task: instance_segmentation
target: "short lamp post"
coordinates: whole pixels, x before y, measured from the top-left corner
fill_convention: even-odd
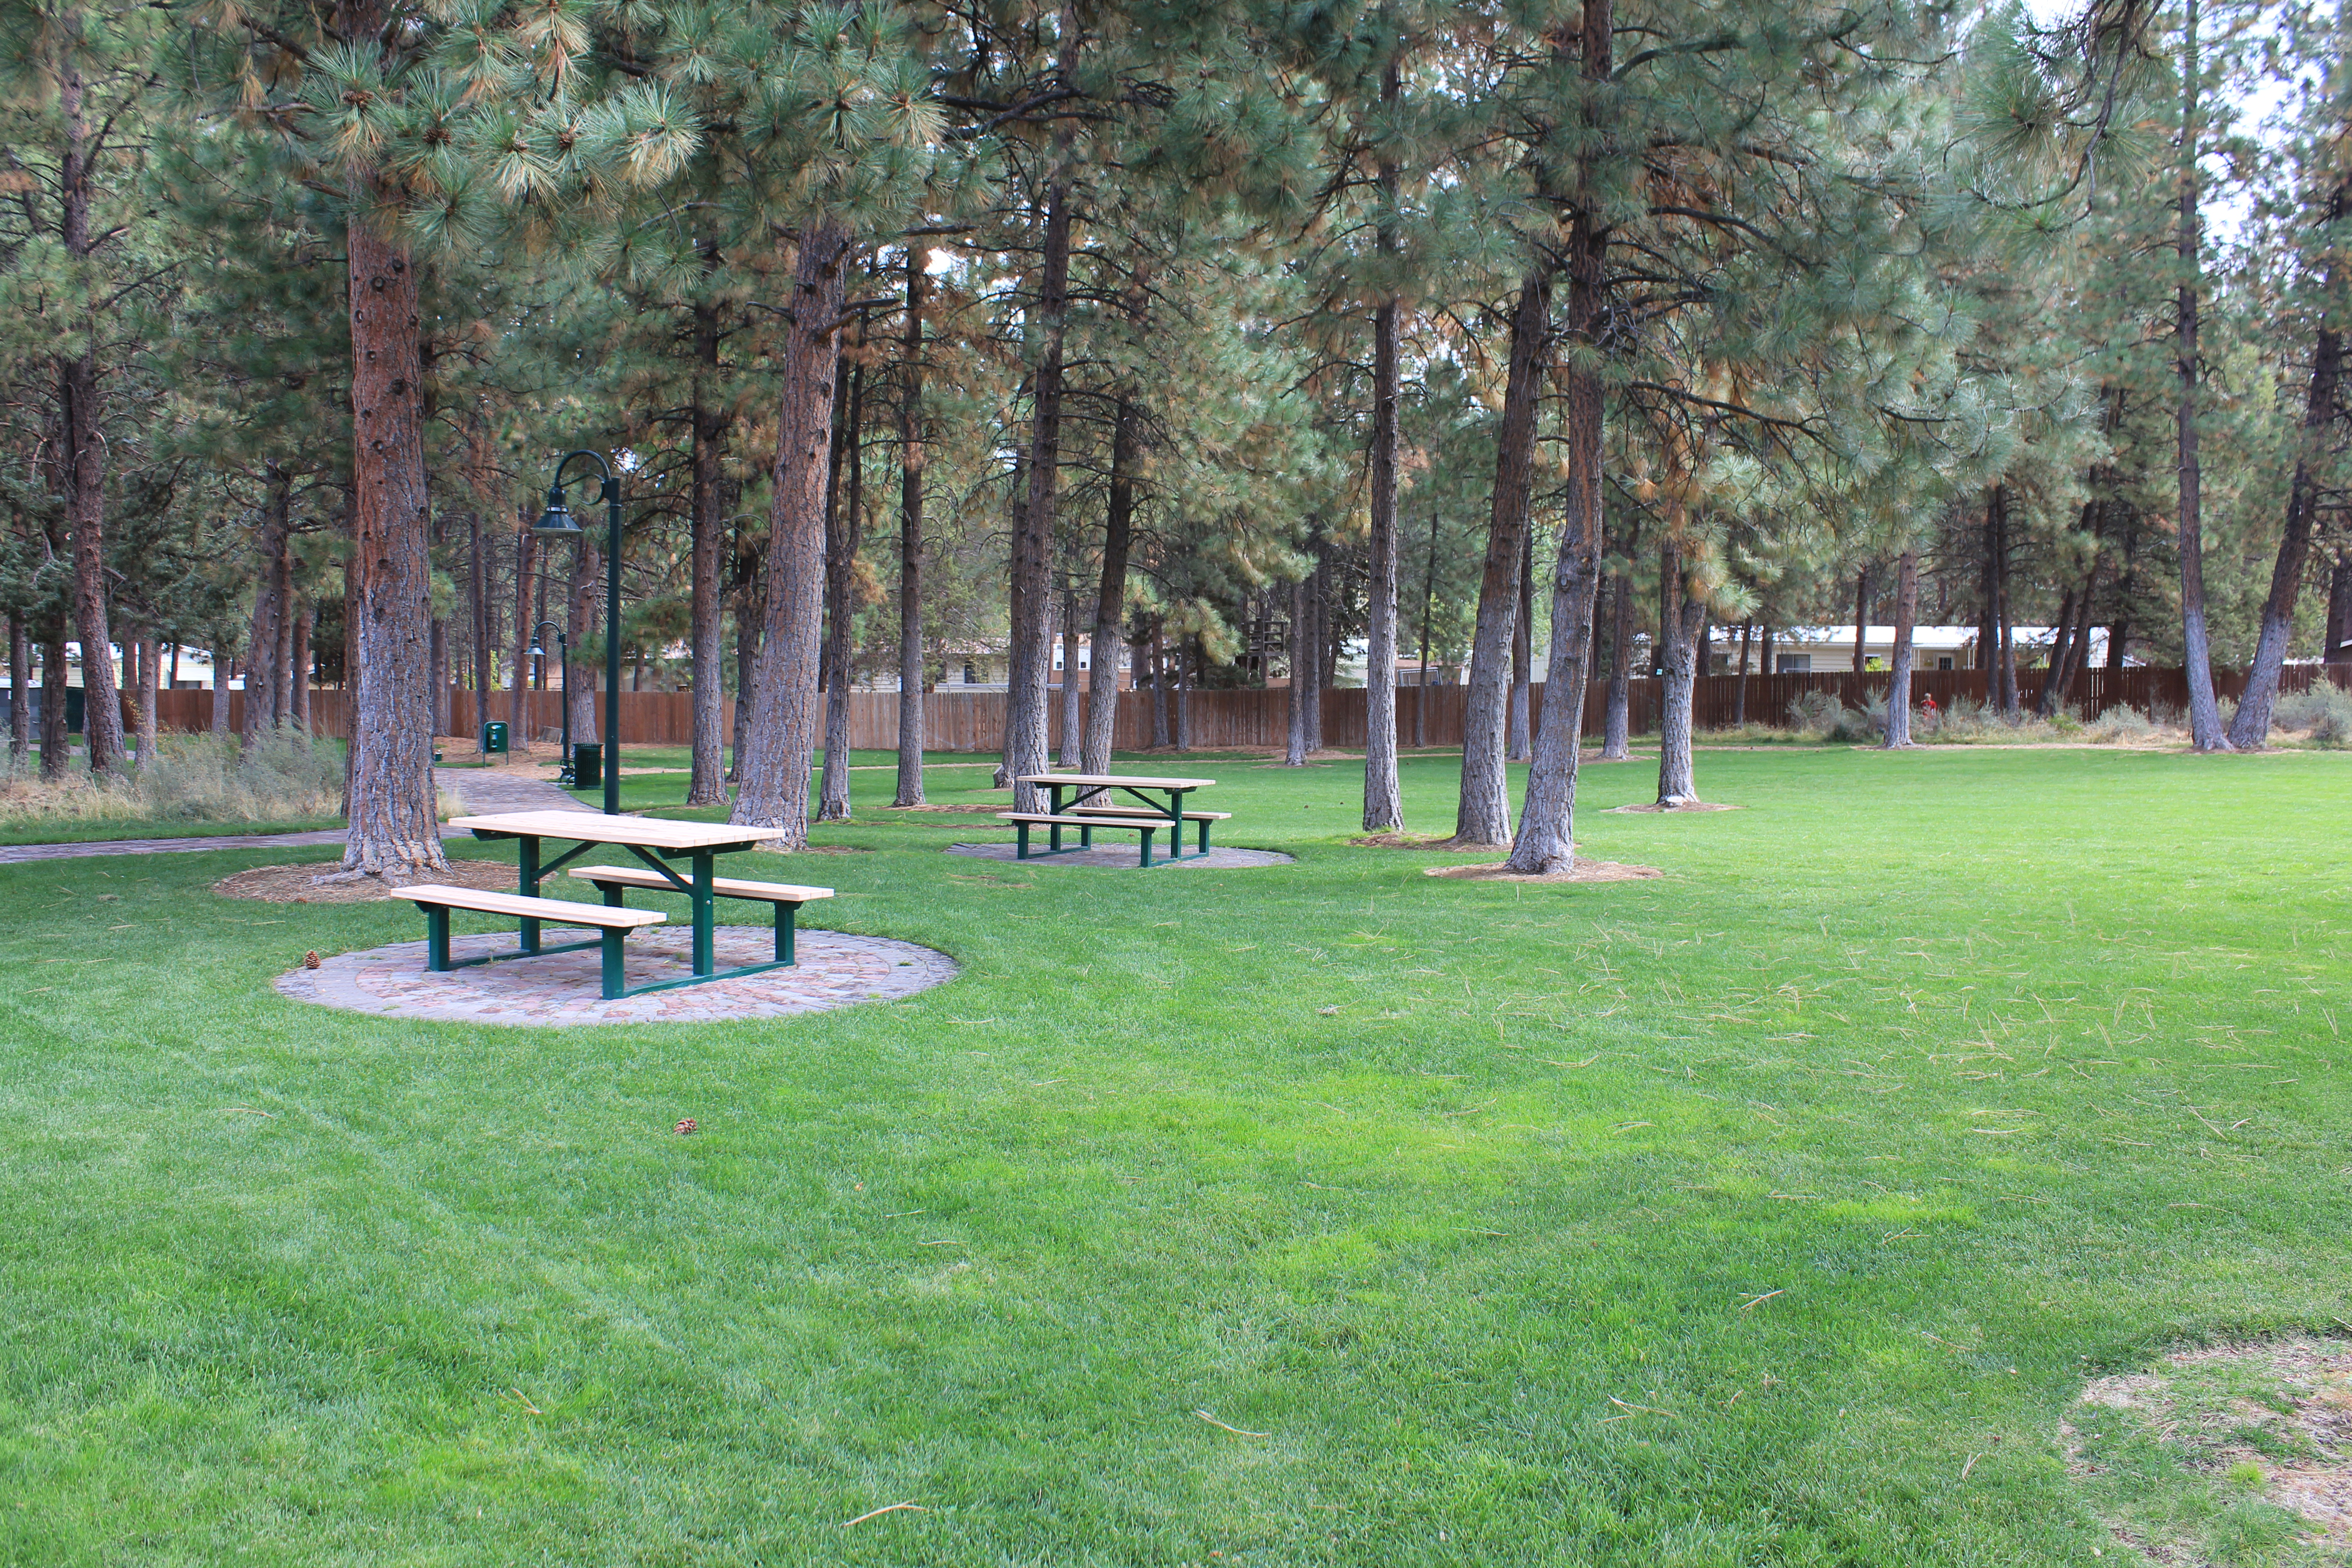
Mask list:
[[[568,783],[572,775],[568,679],[568,638],[561,625],[551,620],[543,620],[532,628],[532,641],[529,650],[530,657],[541,660],[542,672],[545,650],[539,635],[543,630],[554,627],[559,657],[560,682],[564,694],[560,706],[562,714],[561,778]]]
[[[564,469],[577,458],[592,459],[601,475],[601,493],[607,509],[606,580],[605,690],[604,737],[604,815],[619,816],[619,588],[623,521],[619,480],[603,454],[583,448],[567,454],[558,464],[548,495],[547,508],[531,530],[543,536],[585,540],[585,531],[568,508],[562,481]],[[569,757],[569,695],[566,691],[566,753]]]

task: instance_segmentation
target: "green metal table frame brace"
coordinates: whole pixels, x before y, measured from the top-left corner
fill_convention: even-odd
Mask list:
[[[533,955],[516,951],[457,961],[450,959],[450,908],[446,905],[420,904],[426,918],[428,952],[426,968],[429,973],[446,973],[457,968]],[[633,994],[625,988],[623,941],[627,931],[623,928],[605,928],[593,940],[540,950],[550,953],[601,945],[601,988],[604,1000],[615,1000]]]
[[[794,965],[795,917],[801,901],[763,897],[759,895],[731,893],[714,889],[710,897],[737,899],[742,901],[770,903],[773,909],[774,963],[730,972],[736,974],[755,973],[763,968]],[[623,884],[603,881],[592,877],[588,879],[600,889],[608,907],[624,908],[626,888]],[[690,896],[693,889],[673,876]]]
[[[1167,817],[1169,836],[1167,863],[1183,858],[1183,800],[1191,789],[1162,789],[1119,785],[1118,789],[1141,802],[1154,815]],[[1050,816],[1064,815],[1063,795],[1066,790],[1077,791],[1069,805],[1074,808],[1095,797],[1108,795],[1111,786],[1049,783]],[[1038,856],[1077,852],[1063,848],[1061,838],[1064,824],[1049,824],[1049,847]],[[1197,857],[1210,853],[1210,822],[1204,818],[1199,824]],[[1020,827],[1018,859],[1034,858],[1026,850],[1027,825],[1015,825]],[[1150,855],[1150,834],[1144,834],[1142,864],[1146,868],[1154,864]],[[1091,847],[1091,827],[1081,827],[1080,851]],[[1154,795],[1166,795],[1164,806]]]
[[[1049,848],[1033,852],[1030,846],[1031,822],[1016,822],[1016,860],[1046,858],[1053,855],[1079,853],[1091,848],[1091,835],[1095,825],[1080,826],[1080,844],[1075,848],[1065,848],[1061,843],[1061,836],[1065,824],[1049,824]],[[1159,826],[1130,822],[1105,822],[1098,826],[1139,832],[1141,841],[1140,866],[1150,869],[1155,863],[1152,858],[1152,841]]]

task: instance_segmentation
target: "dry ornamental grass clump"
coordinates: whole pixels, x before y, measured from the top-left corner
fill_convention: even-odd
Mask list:
[[[343,765],[336,748],[318,745],[303,730],[289,725],[246,749],[233,737],[173,734],[159,738],[153,753],[119,779],[96,778],[78,769],[48,781],[29,773],[10,774],[0,785],[0,823],[139,821],[243,822],[282,821],[336,816],[341,813]]]

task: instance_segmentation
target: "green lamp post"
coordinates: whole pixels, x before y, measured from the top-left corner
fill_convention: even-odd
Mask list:
[[[531,530],[544,536],[584,540],[585,531],[568,508],[562,483],[563,470],[576,458],[593,460],[601,476],[601,494],[607,507],[605,676],[604,787],[604,815],[619,816],[619,671],[618,648],[620,635],[619,589],[623,521],[618,478],[602,454],[583,448],[567,454],[558,464],[548,495],[548,506]],[[569,692],[564,699],[567,720],[567,757],[569,753],[568,731]]]
[[[541,661],[541,683],[543,687],[543,664],[545,649],[538,635],[544,630],[553,627],[558,647],[560,684],[565,695],[561,705],[562,716],[559,782],[568,786],[572,777],[573,763],[571,746],[568,664],[568,637],[562,626],[552,620],[543,620],[532,628],[532,639],[528,656]]]

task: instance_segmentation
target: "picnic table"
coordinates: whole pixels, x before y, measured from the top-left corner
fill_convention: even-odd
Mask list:
[[[1213,779],[1050,773],[1018,777],[1017,783],[1043,787],[1049,792],[1049,809],[1043,813],[1001,812],[1000,817],[1016,826],[1018,859],[1034,858],[1029,846],[1029,829],[1035,825],[1048,828],[1049,847],[1036,855],[1076,853],[1091,847],[1092,830],[1098,827],[1141,830],[1141,865],[1150,867],[1152,833],[1164,826],[1169,835],[1169,861],[1184,858],[1183,828],[1188,820],[1200,825],[1196,857],[1209,853],[1210,823],[1227,819],[1230,814],[1185,810],[1185,796],[1215,784]],[[1074,826],[1079,829],[1080,844],[1075,850],[1064,848],[1064,830]],[[1139,805],[1093,804],[1112,796],[1115,792],[1133,798]],[[1066,806],[1065,792],[1072,795]]]
[[[713,877],[716,856],[750,849],[774,833],[772,828],[555,810],[538,810],[458,817],[450,822],[484,840],[512,838],[519,843],[519,895],[488,895],[489,901],[467,902],[454,888],[405,889],[404,895],[441,914],[429,968],[447,969],[446,920],[447,908],[474,908],[519,918],[519,948],[493,959],[531,956],[604,944],[606,958],[605,994],[611,997],[755,973],[792,963],[792,910],[803,900],[832,897],[832,889],[726,880]],[[692,912],[691,975],[652,983],[625,993],[618,989],[618,933],[635,925],[657,922],[665,917],[622,910],[623,889],[628,886],[676,891],[688,898]],[[777,939],[774,961],[721,971],[716,968],[714,902],[717,896],[753,899],[776,904]],[[600,887],[609,919],[598,920],[596,906],[567,904],[540,898],[540,882],[591,850],[602,847],[625,849],[650,869],[592,866],[572,873]],[[597,939],[548,945],[541,940],[542,920],[607,927]],[[569,841],[572,847],[551,858],[542,858],[542,842],[549,839]],[[670,863],[688,861],[684,870]]]

